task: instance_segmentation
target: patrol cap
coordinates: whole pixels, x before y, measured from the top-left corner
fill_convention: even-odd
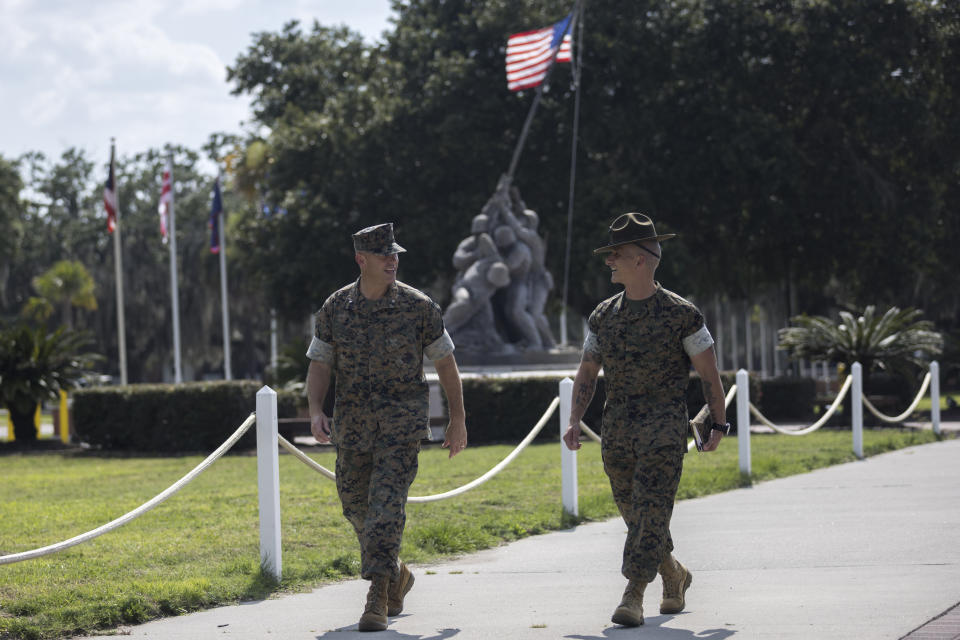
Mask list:
[[[631,212],[623,214],[615,219],[609,226],[609,243],[605,246],[594,250],[594,254],[609,252],[618,246],[649,241],[660,241],[672,238],[677,234],[668,234],[658,235],[652,220],[644,214]]]
[[[366,252],[383,256],[395,254],[407,251],[394,241],[393,223],[384,223],[364,228],[352,235],[355,252]]]

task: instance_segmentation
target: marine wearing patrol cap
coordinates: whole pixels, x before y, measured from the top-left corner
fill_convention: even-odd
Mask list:
[[[609,243],[605,246],[594,250],[593,254],[598,254],[612,251],[615,247],[626,244],[641,243],[647,241],[660,241],[672,238],[677,234],[667,234],[657,235],[653,221],[647,216],[640,213],[626,213],[614,219],[609,228]]]
[[[394,241],[393,223],[385,223],[364,228],[352,235],[355,251],[372,253],[376,255],[385,256],[407,251]]]

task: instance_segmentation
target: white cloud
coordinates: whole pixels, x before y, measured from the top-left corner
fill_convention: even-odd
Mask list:
[[[34,149],[55,157],[70,146],[82,147],[92,158],[108,153],[110,136],[117,136],[120,153],[133,153],[172,142],[198,149],[214,131],[239,132],[239,122],[249,117],[248,98],[231,96],[225,69],[251,42],[250,33],[279,30],[289,19],[300,19],[309,26],[314,18],[325,24],[347,23],[373,41],[387,25],[390,0],[313,0],[96,0],[81,3],[70,0],[0,0],[0,39],[6,46],[0,61],[0,85],[5,96],[17,96],[17,100],[0,100],[0,121],[5,123],[0,142],[0,155],[10,158]]]

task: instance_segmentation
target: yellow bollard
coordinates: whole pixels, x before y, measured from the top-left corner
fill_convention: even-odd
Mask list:
[[[59,393],[60,397],[59,410],[59,426],[60,438],[63,444],[68,444],[70,439],[69,428],[68,401],[67,393],[61,389]]]
[[[14,430],[11,416],[8,411],[7,416],[7,436],[6,438],[7,442],[14,442],[15,438]]]
[[[41,431],[42,415],[42,403],[38,403],[36,409],[34,416],[34,421],[37,439],[40,440],[42,435]]]

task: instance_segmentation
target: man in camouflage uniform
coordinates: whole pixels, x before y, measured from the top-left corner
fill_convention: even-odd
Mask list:
[[[642,600],[645,587],[660,573],[664,581],[660,613],[678,613],[685,606],[685,592],[693,580],[690,572],[674,558],[669,525],[686,449],[688,422],[685,394],[691,362],[699,374],[714,425],[703,450],[714,451],[729,428],[725,416],[725,400],[711,337],[699,310],[691,303],[660,286],[653,276],[661,258],[660,241],[672,238],[674,234],[657,235],[653,222],[644,214],[630,213],[618,217],[609,228],[609,243],[594,253],[608,253],[606,263],[612,272],[611,281],[624,285],[624,291],[600,303],[588,318],[589,330],[575,381],[570,421],[563,439],[570,450],[580,448],[580,421],[592,398],[601,366],[605,376],[607,397],[602,420],[602,457],[617,506],[628,527],[621,572],[629,580],[624,595],[611,620],[630,627],[643,624]]]
[[[353,235],[355,259],[361,270],[359,279],[332,294],[316,314],[315,334],[306,355],[311,359],[307,381],[312,434],[320,443],[333,442],[337,447],[336,474],[338,491],[344,514],[355,530],[361,547],[361,577],[371,581],[366,607],[358,625],[361,632],[387,629],[388,617],[401,613],[404,597],[413,585],[414,577],[399,557],[408,491],[416,475],[421,438],[428,437],[428,389],[422,366],[424,355],[433,361],[448,401],[450,418],[443,447],[449,447],[451,458],[466,447],[467,439],[461,382],[453,353],[454,346],[443,325],[441,310],[427,295],[397,280],[398,253],[406,251],[394,241],[392,222],[366,228]],[[335,378],[336,390],[332,425],[322,408],[332,374]]]

